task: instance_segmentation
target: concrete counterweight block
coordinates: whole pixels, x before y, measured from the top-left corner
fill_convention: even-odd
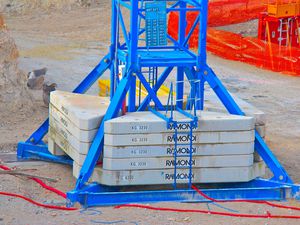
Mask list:
[[[97,182],[105,185],[112,186],[142,185],[169,184],[173,184],[175,176],[174,169],[142,170],[125,170],[115,171],[105,170],[100,167],[96,167],[90,180],[92,182]],[[216,168],[197,168],[193,169],[192,174],[192,179],[193,183],[219,183],[242,182],[247,182],[256,178],[264,175],[265,171],[265,167],[264,163],[260,162],[247,167],[238,167]],[[188,183],[189,179],[189,169],[178,169],[176,175],[177,183]],[[76,163],[74,163],[73,168],[73,176],[78,177],[81,167]]]
[[[71,93],[60,91],[53,91],[50,96],[49,117],[49,150],[56,154],[62,155],[64,153],[68,155],[79,165],[83,165],[84,161],[89,150],[95,135],[106,112],[110,102],[109,98]]]

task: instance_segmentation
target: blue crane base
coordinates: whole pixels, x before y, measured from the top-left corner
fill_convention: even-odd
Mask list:
[[[126,191],[127,187],[112,187],[94,183],[89,185],[88,181],[103,150],[104,134],[104,122],[117,116],[128,93],[128,112],[136,111],[136,80],[138,79],[147,91],[148,95],[139,106],[138,111],[144,111],[152,100],[159,111],[165,110],[156,93],[175,67],[177,68],[176,89],[176,105],[179,109],[183,109],[184,84],[184,73],[191,86],[190,99],[202,99],[197,104],[188,102],[189,108],[203,109],[204,103],[204,83],[208,83],[230,114],[245,115],[228,92],[211,68],[207,65],[206,46],[208,7],[208,0],[199,0],[185,1],[181,0],[148,1],[146,8],[141,8],[143,0],[112,0],[111,44],[109,53],[105,56],[90,74],[75,88],[74,93],[85,93],[103,74],[106,70],[110,70],[111,82],[110,96],[111,102],[97,132],[79,175],[75,188],[67,194],[69,205],[78,202],[85,207],[96,206],[117,205],[131,203],[175,202],[205,202],[209,201],[190,188],[183,189],[159,186],[152,186],[157,190],[139,187],[133,191]],[[197,185],[209,197],[219,200],[272,200],[281,201],[290,198],[298,199],[300,186],[295,184],[283,167],[258,133],[255,131],[255,149],[274,176],[270,179],[264,179],[258,178],[250,182],[207,185]],[[48,131],[49,122],[48,118],[26,141],[18,144],[17,156],[20,160],[35,159],[72,165],[73,161],[68,157],[52,156],[43,140]],[[161,26],[166,18],[165,14],[176,10],[179,14],[180,24],[177,41],[165,33],[166,27]],[[197,55],[189,49],[188,42],[193,32],[199,25],[199,41]],[[157,71],[158,67],[165,69],[158,78],[156,72],[151,86],[142,73],[142,68],[153,67],[152,71]],[[200,11],[198,16],[187,35],[186,22],[186,12],[191,11]],[[128,32],[121,11],[126,9],[130,11],[130,27]],[[138,46],[140,39],[144,32],[150,34],[146,40],[149,46]],[[120,65],[126,65],[122,78],[118,77]],[[140,19],[147,20],[146,28],[140,29]],[[155,33],[150,25],[154,23],[160,25]],[[170,45],[158,46],[156,44],[165,44],[170,41]],[[124,36],[120,41],[120,30]],[[154,10],[146,10],[154,6]],[[168,1],[174,5],[165,4]],[[164,40],[167,35],[168,41]],[[161,3],[165,7],[160,7]]]
[[[125,187],[112,187],[94,183],[91,184],[87,185],[78,190],[69,191],[67,194],[68,206],[72,206],[76,202],[80,203],[83,207],[102,206],[119,205],[123,204],[136,203],[176,202],[210,202],[193,190],[182,189],[172,190],[146,191],[120,191]],[[300,186],[295,184],[287,183],[279,183],[281,182],[265,179],[258,178],[252,181],[242,183],[214,184],[214,188],[200,188],[204,193],[214,199],[227,201],[240,199],[247,200],[266,200],[283,201],[292,198],[298,199]],[[41,160],[63,164],[72,165],[73,161],[68,156],[55,156],[48,152],[48,148],[46,144],[36,145],[20,142],[18,145],[18,158],[21,160],[32,159]]]
[[[255,148],[263,159],[275,176],[271,179],[264,179],[258,178],[252,181],[243,183],[215,184],[212,189],[211,186],[199,186],[204,193],[214,199],[228,201],[237,199],[252,200],[271,200],[282,201],[291,198],[298,199],[300,186],[293,183],[284,169],[256,131]],[[116,205],[131,203],[176,202],[205,202],[209,201],[190,189],[177,189],[145,191],[124,191],[124,187],[112,187],[94,183],[82,185],[67,193],[68,203],[68,207],[77,202],[84,207]],[[48,129],[48,120],[46,120],[35,133],[33,133],[27,141],[18,143],[17,155],[19,160],[28,160],[30,159],[41,160],[69,165],[73,165],[73,160],[67,156],[54,156],[48,151],[48,147],[42,140]],[[78,86],[74,91],[76,93],[84,93],[104,72],[109,66],[108,54],[99,64]],[[207,67],[208,74],[207,80],[215,84],[215,90],[220,98],[227,98],[228,96],[226,90],[212,71]],[[228,99],[228,110],[232,111],[235,109],[232,98]]]
[[[80,203],[83,207],[104,206],[119,205],[133,203],[145,203],[168,202],[209,202],[209,200],[203,197],[193,190],[179,188],[175,190],[133,191],[124,191],[124,187],[114,187],[106,186],[96,183],[85,185],[80,189],[67,192],[68,206],[72,206],[76,202]],[[300,186],[292,183],[283,183],[269,179],[258,178],[252,181],[241,183],[213,184],[213,188],[209,188],[205,185],[199,186],[206,195],[214,199],[227,201],[240,199],[247,200],[264,200],[283,201],[291,198],[298,199]],[[72,161],[69,157],[63,156],[54,156],[49,152],[46,144],[36,145],[20,142],[18,146],[18,157],[20,160],[33,159],[72,165]]]

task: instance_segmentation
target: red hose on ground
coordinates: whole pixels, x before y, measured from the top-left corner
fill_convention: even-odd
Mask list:
[[[37,178],[29,178],[32,180],[39,184],[39,185],[45,189],[46,189],[66,199],[66,197],[67,197],[65,193],[53,187],[49,186],[46,184],[41,180]],[[8,167],[3,165],[0,165],[0,169],[7,170],[5,171],[9,171],[12,169]]]
[[[228,213],[212,211],[202,210],[185,209],[181,209],[162,207],[156,207],[144,205],[134,204],[125,204],[127,205],[122,205],[114,207],[117,209],[122,208],[139,208],[152,210],[159,211],[175,212],[188,213],[197,213],[215,215],[231,217],[248,218],[252,218],[271,219],[300,219],[300,216],[282,215],[273,215],[269,212],[268,211],[266,215],[244,214],[232,213]]]
[[[63,210],[70,211],[77,210],[77,208],[70,208],[62,206],[59,206],[49,205],[37,202],[31,199],[21,195],[12,193],[4,192],[0,192],[0,195],[8,196],[17,198],[22,199],[35,205],[46,208],[50,209]]]
[[[60,210],[65,210],[70,211],[77,210],[77,208],[70,208],[61,206],[49,205],[37,202],[31,199],[21,195],[12,193],[4,192],[0,192],[0,195],[9,196],[22,199],[35,205],[46,208]],[[66,194],[59,190],[46,184],[41,180],[37,178],[29,178],[39,184],[42,187],[66,199]],[[9,171],[12,169],[8,167],[3,165],[0,165],[0,169],[4,170]]]
[[[298,207],[286,206],[274,203],[269,202],[267,201],[249,200],[217,200],[212,198],[208,196],[196,187],[197,186],[192,185],[192,188],[199,194],[203,197],[213,202],[219,203],[232,202],[248,203],[263,204],[278,208],[288,209],[293,210],[300,211],[300,208]]]
[[[66,199],[67,197],[65,193],[53,187],[49,186],[39,179],[37,178],[29,178],[31,179],[37,183],[42,187],[45,189],[46,189]]]

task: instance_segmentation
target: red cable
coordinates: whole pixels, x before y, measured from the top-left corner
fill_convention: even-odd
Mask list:
[[[73,210],[77,210],[77,208],[66,208],[68,207],[49,205],[40,203],[33,200],[24,196],[17,194],[5,192],[0,192],[0,195],[2,195],[14,197],[22,199],[31,203],[38,206],[51,209],[64,210],[69,210],[69,211]],[[39,184],[42,187],[66,199],[66,194],[59,190],[46,184],[41,180],[37,178],[29,178]],[[3,165],[0,165],[0,169],[7,170],[5,171],[9,171],[12,169],[8,167]]]
[[[269,212],[268,211],[266,215],[243,214],[233,213],[228,213],[212,211],[202,210],[182,209],[170,208],[160,207],[156,207],[144,205],[134,204],[125,204],[127,205],[122,205],[114,207],[117,209],[122,208],[139,208],[152,210],[159,211],[178,212],[187,213],[196,213],[207,214],[223,216],[232,217],[254,218],[259,218],[268,219],[266,218],[275,219],[300,219],[300,216],[282,215],[273,215]]]
[[[8,167],[3,165],[0,165],[0,168],[7,171],[12,170]]]
[[[37,178],[29,178],[32,180],[39,184],[39,185],[45,189],[46,189],[66,199],[67,197],[67,195],[63,192],[53,187],[49,186],[39,179]]]
[[[219,203],[230,202],[252,203],[259,204],[263,204],[278,208],[288,209],[293,210],[300,211],[300,208],[298,207],[286,206],[274,203],[272,203],[267,201],[249,200],[219,200],[212,198],[208,196],[196,187],[197,186],[192,185],[192,188],[198,193],[205,198],[213,202]]]
[[[32,180],[39,184],[39,185],[45,189],[46,189],[66,199],[66,194],[59,190],[53,187],[49,186],[46,184],[41,180],[37,178],[29,178]],[[3,165],[0,165],[0,168],[4,170],[9,171],[12,169],[8,167]]]
[[[59,206],[49,205],[37,202],[31,199],[21,195],[12,193],[4,192],[0,192],[0,195],[8,196],[22,199],[35,205],[46,208],[59,210],[63,210],[70,211],[77,210],[77,208],[70,208],[62,206]]]

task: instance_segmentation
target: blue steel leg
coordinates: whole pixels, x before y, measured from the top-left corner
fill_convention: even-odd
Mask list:
[[[121,108],[122,104],[130,86],[130,82],[132,81],[132,76],[133,75],[129,74],[121,80],[117,88],[114,96],[101,123],[96,135],[85,160],[78,179],[75,190],[79,190],[90,177],[102,152],[103,148],[104,134],[104,122],[117,116]]]
[[[178,67],[177,70],[177,75],[176,94],[176,106],[181,109],[183,109],[183,105],[184,85],[184,68],[182,67]],[[187,6],[187,3],[183,1],[179,5],[182,10],[179,13],[179,22],[178,26],[179,36],[178,40],[181,47],[184,48],[185,39],[186,31],[186,23],[187,25],[186,18],[186,11],[184,10]]]
[[[189,110],[191,110],[193,106],[193,103],[197,103],[196,100],[196,99],[199,94],[198,95],[199,90],[198,85],[195,85],[199,83],[194,81],[198,79],[195,72],[192,68],[185,68],[184,72],[185,72],[187,79],[188,79],[191,86],[191,89],[186,109]]]
[[[273,180],[288,183],[294,183],[289,176],[275,156],[258,133],[256,130],[255,137],[255,148],[266,164],[273,173],[274,175]],[[226,89],[218,78],[214,73],[211,68],[207,66],[203,73],[204,73],[204,77],[221,101],[228,111],[229,113],[237,115],[245,115]]]
[[[134,76],[133,75],[132,80],[129,91],[128,104],[128,112],[134,112],[136,109],[136,77]]]
[[[51,154],[48,150],[48,146],[44,144],[42,145],[33,145],[29,143],[24,142],[20,142],[18,145],[17,152],[18,150],[17,154],[19,159],[31,159],[42,160],[64,164],[72,165],[73,161],[70,157],[66,156],[56,156]]]
[[[199,89],[200,89],[198,93],[199,93],[198,99],[196,103],[197,103],[197,109],[203,110],[204,108],[204,104],[205,98],[204,93],[205,81],[202,75],[200,79]]]

